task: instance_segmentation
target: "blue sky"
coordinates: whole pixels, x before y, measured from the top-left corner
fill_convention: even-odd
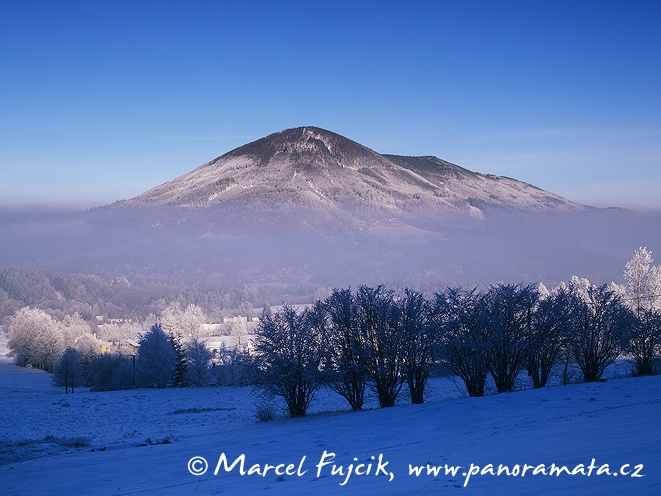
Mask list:
[[[0,5],[0,204],[53,204],[89,207],[127,198],[182,174],[242,144],[286,128],[310,124],[329,129],[383,153],[438,156],[472,170],[515,177],[583,203],[661,210],[661,1],[408,1],[404,2],[178,1],[4,1]]]

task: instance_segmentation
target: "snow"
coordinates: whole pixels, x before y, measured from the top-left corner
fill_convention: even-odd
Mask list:
[[[82,389],[72,395],[52,386],[50,376],[40,371],[18,368],[5,359],[0,360],[0,493],[4,495],[128,495],[147,494],[300,495],[307,494],[368,495],[422,494],[495,495],[620,494],[661,495],[661,377],[610,379],[604,383],[557,386],[478,398],[463,398],[449,379],[437,378],[432,381],[433,390],[425,405],[406,405],[406,397],[392,409],[378,409],[372,397],[368,411],[346,413],[343,399],[323,392],[311,415],[298,419],[280,418],[271,422],[256,422],[255,405],[262,401],[247,388],[173,389],[94,392]],[[525,476],[462,475],[472,467],[505,464],[512,470],[516,464],[575,467],[584,463],[586,473],[593,458],[596,466],[590,475],[533,476],[530,468]],[[462,466],[455,474],[409,475],[409,466]],[[228,473],[222,465],[215,477],[213,473],[222,453],[229,465],[245,454],[245,472],[252,468],[253,475],[240,475],[238,465]],[[626,473],[641,464],[643,477],[595,475],[604,463],[612,473],[627,463]],[[186,468],[193,457],[204,457],[209,465],[206,474],[195,476]],[[331,475],[331,464],[316,468],[325,453],[335,453],[332,463],[344,467],[343,475]],[[350,464],[371,464],[370,475],[346,475]],[[281,476],[263,465],[285,464],[277,469],[290,474]],[[87,447],[68,447],[78,439],[89,438]],[[193,470],[204,466],[202,460],[191,462]]]
[[[511,178],[470,172],[460,167],[433,157],[418,157],[436,174],[429,177],[419,171],[397,165],[396,161],[407,157],[383,156],[348,139],[320,129],[298,128],[276,133],[238,148],[162,185],[155,187],[128,201],[127,204],[144,203],[200,207],[226,202],[231,199],[236,202],[250,204],[255,196],[243,197],[234,190],[239,187],[246,190],[249,185],[260,191],[260,198],[269,198],[280,205],[303,201],[299,196],[292,196],[289,183],[298,183],[298,189],[316,192],[318,200],[307,199],[305,205],[325,209],[329,198],[340,208],[350,207],[357,203],[369,208],[399,209],[403,215],[411,209],[422,212],[428,210],[441,214],[448,211],[464,211],[468,204],[477,201],[489,205],[526,210],[581,211],[583,207],[557,195]],[[315,172],[311,173],[297,167],[299,152],[315,157]],[[453,172],[443,174],[440,164]],[[228,186],[218,187],[226,182]],[[300,175],[304,181],[297,180]]]

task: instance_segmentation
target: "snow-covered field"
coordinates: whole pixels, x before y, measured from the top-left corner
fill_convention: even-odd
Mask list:
[[[403,404],[391,409],[373,409],[356,413],[336,411],[346,408],[341,400],[324,394],[314,413],[306,418],[256,422],[254,405],[260,401],[246,388],[139,390],[96,393],[82,389],[71,396],[52,386],[48,375],[39,371],[17,368],[4,358],[0,363],[0,495],[11,495],[240,494],[301,495],[305,494],[382,495],[394,494],[621,495],[661,495],[661,378],[611,379],[604,383],[558,386],[479,398],[463,398],[449,379],[434,379],[428,404],[417,406]],[[223,464],[213,475],[222,453],[230,464],[245,454],[245,472],[252,471],[241,476],[239,463],[229,472]],[[468,475],[489,466],[507,465],[512,475]],[[548,475],[553,464],[577,471],[576,475]],[[409,475],[409,465],[425,467],[421,475]],[[443,468],[438,474],[427,475],[427,465]],[[332,464],[343,467],[343,474],[332,475]],[[202,475],[191,475],[205,468],[205,462],[194,457],[204,457],[209,469]],[[286,464],[276,469],[270,469],[263,475],[265,465]],[[446,474],[445,465],[462,467]],[[350,465],[357,466],[344,484]],[[521,476],[525,464],[532,466]]]

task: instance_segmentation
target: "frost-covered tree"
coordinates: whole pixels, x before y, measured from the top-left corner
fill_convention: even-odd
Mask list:
[[[555,365],[561,362],[566,355],[568,340],[572,326],[569,313],[570,301],[566,285],[562,285],[550,292],[546,292],[537,305],[533,315],[532,330],[529,340],[529,351],[525,366],[533,382],[533,388],[541,388],[547,384]]]
[[[141,324],[133,322],[123,322],[119,324],[115,323],[110,323],[97,326],[97,334],[99,339],[103,339],[118,345],[127,339],[138,340],[141,331],[143,327]],[[144,328],[145,328],[149,328],[151,324],[147,324]],[[153,319],[148,322],[152,323],[156,320]]]
[[[570,282],[567,286],[570,290],[572,294],[581,298],[586,301],[589,299],[589,294],[590,288],[594,285],[586,278],[581,278],[575,275],[570,278]]]
[[[479,397],[484,395],[486,379],[488,372],[486,365],[486,349],[488,345],[486,338],[485,326],[482,321],[482,308],[484,296],[476,287],[470,290],[466,290],[459,288],[449,288],[444,292],[435,294],[433,318],[438,323],[441,335],[441,357],[451,371],[463,381],[469,396]]]
[[[240,318],[232,322],[230,330],[230,335],[234,337],[237,349],[244,351],[248,351],[249,340],[248,323],[244,318]]]
[[[60,324],[65,347],[75,347],[76,339],[84,334],[90,333],[91,329],[89,323],[82,318],[76,311],[73,315],[66,315]]]
[[[200,336],[200,329],[206,320],[206,316],[202,308],[194,304],[190,304],[183,310],[178,302],[172,302],[161,314],[160,320],[162,329],[168,334],[177,336],[183,338],[184,340],[195,339]]]
[[[542,299],[546,298],[551,295],[551,292],[542,282],[538,283],[536,288],[540,299]]]
[[[52,371],[54,367],[65,348],[61,330],[57,322],[42,310],[25,307],[17,311],[10,319],[9,324],[10,334],[8,344],[11,353],[16,359],[17,365],[34,367]]]
[[[381,285],[375,288],[364,286],[360,286],[356,294],[356,299],[359,337],[366,354],[366,364],[370,379],[369,385],[376,394],[381,408],[394,406],[397,397],[404,383],[405,377],[405,336],[399,332],[399,316],[398,311],[393,302],[393,291],[387,290]]]
[[[320,370],[323,356],[321,337],[311,324],[308,310],[300,314],[286,304],[282,309],[271,317],[263,316],[258,327],[255,343],[255,383],[267,395],[280,397],[284,399],[291,417],[303,417],[321,384],[321,374]]]
[[[180,317],[182,313],[181,305],[178,301],[173,301],[160,313],[160,327],[167,335],[180,335],[182,334],[179,328],[180,321]]]
[[[580,280],[573,278],[569,285],[569,293],[571,301],[569,311],[572,327],[569,343],[569,347],[571,355],[581,371],[585,382],[595,382],[600,380],[606,368],[617,359],[629,340],[636,318],[623,302],[620,297],[605,285],[597,286],[591,284],[584,279]],[[573,284],[576,280],[580,284]]]
[[[73,395],[74,388],[80,386],[83,382],[84,378],[83,369],[82,354],[74,348],[68,347],[58,362],[54,370],[53,380],[55,385],[61,387],[65,387],[65,394],[68,394],[70,388]]]
[[[634,375],[650,375],[656,373],[655,362],[661,347],[661,267],[653,265],[652,253],[644,247],[640,247],[626,264],[624,275],[626,283],[626,300],[638,319],[637,325],[629,343],[627,350],[633,357],[633,361],[635,368]]]
[[[73,347],[80,352],[84,356],[86,361],[89,362],[93,359],[93,357],[99,353],[99,343],[97,339],[91,334],[88,333],[78,337],[75,342]]]
[[[265,300],[261,316],[262,319],[265,319],[272,318],[273,313],[270,304],[268,300]]]
[[[203,324],[206,322],[207,318],[202,308],[194,304],[189,304],[181,315],[179,326],[184,338],[187,340],[196,339],[200,334],[200,330]]]
[[[167,334],[163,331],[159,325],[154,325],[140,340],[136,361],[136,381],[138,386],[148,387],[163,388],[170,383],[176,362],[176,353]]]
[[[439,357],[439,337],[438,326],[431,317],[431,307],[422,294],[406,288],[401,296],[395,299],[394,303],[398,311],[399,325],[399,332],[403,336],[405,349],[404,355],[405,369],[405,376],[409,391],[412,404],[422,404],[424,401],[426,384]]]
[[[652,311],[661,310],[661,268],[653,265],[652,253],[644,247],[641,247],[633,253],[632,258],[625,264],[624,278],[626,283],[627,297],[630,306],[636,315],[640,317],[643,311],[652,310]]]
[[[529,348],[532,331],[533,313],[538,301],[538,293],[533,285],[525,286],[509,284],[501,284],[491,287],[485,297],[483,305],[483,322],[486,328],[486,337],[488,345],[485,351],[486,365],[493,378],[497,389],[499,393],[513,391],[518,374],[524,366],[529,356]]]
[[[325,362],[325,372],[329,388],[347,400],[352,410],[361,410],[364,403],[367,380],[367,365],[366,360],[367,354],[359,335],[358,326],[357,308],[354,297],[350,289],[334,289],[330,296],[323,302],[326,315],[325,328],[323,335],[327,358]]]

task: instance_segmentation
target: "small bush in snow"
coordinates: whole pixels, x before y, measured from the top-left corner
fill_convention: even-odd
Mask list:
[[[258,405],[256,409],[256,416],[259,421],[265,422],[274,420],[277,416],[277,409],[272,405],[267,403],[263,403]]]

